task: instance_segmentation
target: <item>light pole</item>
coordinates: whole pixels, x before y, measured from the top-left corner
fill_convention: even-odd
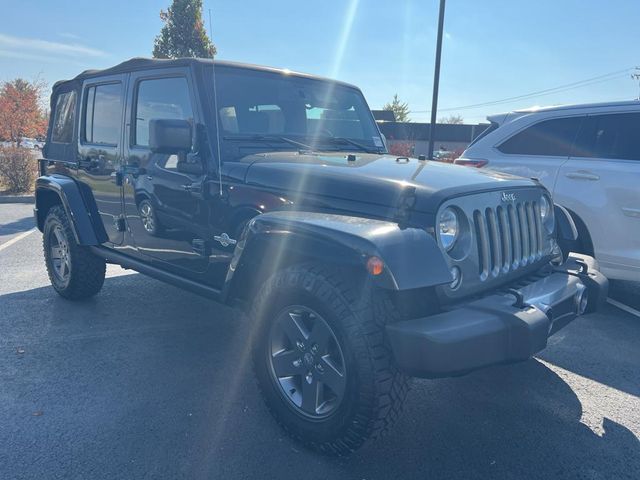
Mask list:
[[[431,117],[429,141],[428,154],[427,158],[433,161],[434,142],[436,122],[438,95],[440,70],[442,43],[445,6],[445,0],[440,0],[439,15],[436,50],[434,80],[431,113]]]

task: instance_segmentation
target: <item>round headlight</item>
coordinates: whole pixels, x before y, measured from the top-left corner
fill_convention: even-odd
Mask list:
[[[438,221],[438,226],[437,228],[439,241],[445,250],[449,251],[454,245],[458,236],[459,230],[459,224],[458,217],[454,209],[447,207],[440,214]]]
[[[541,219],[544,225],[549,232],[552,232],[554,227],[554,218],[553,205],[551,201],[547,195],[543,195],[540,200],[540,213]]]

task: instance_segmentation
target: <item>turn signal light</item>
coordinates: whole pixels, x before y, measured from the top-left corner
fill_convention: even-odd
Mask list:
[[[367,261],[366,265],[367,269],[370,274],[375,276],[379,275],[383,272],[384,266],[384,262],[380,258],[376,256],[371,256]]]
[[[489,163],[488,160],[480,159],[476,159],[458,158],[453,162],[457,165],[467,166],[471,167],[480,168],[485,166]]]

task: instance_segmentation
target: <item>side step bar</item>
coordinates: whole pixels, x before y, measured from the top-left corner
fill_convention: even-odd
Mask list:
[[[187,290],[207,298],[217,301],[222,301],[222,294],[221,290],[181,277],[175,274],[158,268],[110,249],[98,246],[92,246],[91,249],[97,256],[104,258],[107,262],[120,265],[125,268],[130,269],[162,281]]]

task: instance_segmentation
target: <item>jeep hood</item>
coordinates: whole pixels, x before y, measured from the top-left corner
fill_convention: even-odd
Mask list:
[[[245,183],[258,187],[298,193],[303,196],[314,196],[329,197],[384,206],[396,206],[400,196],[414,189],[416,198],[415,210],[434,214],[439,204],[447,198],[482,191],[507,189],[537,186],[532,180],[488,170],[472,168],[432,161],[421,161],[414,158],[407,159],[385,154],[356,154],[356,161],[349,161],[345,152],[325,153],[275,152],[245,156],[234,169],[229,163],[224,165],[231,167],[227,172],[231,177],[242,175]]]

